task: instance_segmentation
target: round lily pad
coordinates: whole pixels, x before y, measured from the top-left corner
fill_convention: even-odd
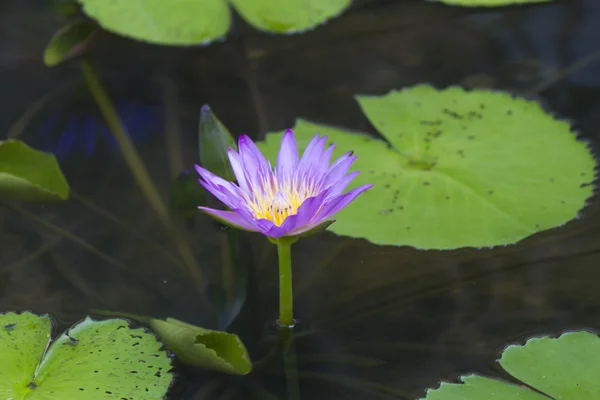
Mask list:
[[[230,0],[231,3],[246,21],[250,23],[258,29],[269,32],[278,33],[296,33],[309,30],[341,14],[344,10],[350,6],[352,0]]]
[[[164,398],[172,381],[171,360],[156,337],[142,328],[131,329],[126,320],[116,319],[97,321],[87,318],[69,329],[55,340],[51,341],[52,322],[48,315],[39,316],[31,313],[9,313],[0,315],[0,354],[3,360],[0,366],[0,398],[12,398],[37,400],[80,399],[133,398],[141,400],[158,400]]]
[[[455,5],[469,7],[492,7],[525,4],[542,3],[551,1],[553,0],[437,0],[443,3],[450,5]]]
[[[537,232],[559,226],[576,217],[592,193],[592,186],[595,176],[595,162],[585,143],[578,140],[567,122],[558,120],[544,111],[538,103],[499,92],[483,90],[468,91],[455,87],[439,91],[425,84],[380,96],[357,96],[358,101],[364,113],[387,142],[366,135],[298,120],[294,129],[301,152],[316,132],[328,135],[328,143],[337,143],[334,157],[352,149],[357,157],[353,167],[362,173],[352,182],[355,186],[371,183],[375,185],[338,214],[337,221],[329,229],[337,234],[366,239],[381,245],[406,245],[424,249],[450,249],[462,247],[488,247],[513,243]],[[282,133],[268,134],[266,140],[258,145],[274,163]]]
[[[491,378],[474,375],[462,377],[462,383],[457,384],[443,382],[438,389],[429,389],[424,400],[479,400],[492,398],[496,400],[539,400],[558,399],[597,400],[600,394],[600,339],[597,335],[585,331],[565,333],[558,338],[543,337],[530,339],[525,345],[510,345],[503,353],[499,362],[506,371],[527,386],[514,384]]]
[[[229,29],[231,15],[226,1],[222,0],[138,0],[132,1],[78,0],[87,15],[97,20],[102,27],[117,34],[139,40],[158,44],[173,45],[188,45],[208,43],[224,36]]]

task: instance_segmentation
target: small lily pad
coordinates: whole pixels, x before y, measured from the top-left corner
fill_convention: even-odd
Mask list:
[[[137,40],[166,45],[193,45],[209,43],[226,35],[230,25],[231,13],[225,0],[147,0],[125,1],[90,0],[78,0],[86,14],[95,19],[105,29],[123,36],[130,37]]]
[[[52,67],[58,65],[67,60],[82,54],[91,40],[96,30],[96,25],[92,22],[86,19],[81,19],[72,22],[62,28],[53,35],[45,50],[43,59],[46,66]]]
[[[141,400],[159,400],[164,398],[172,382],[171,360],[156,337],[140,328],[132,330],[125,320],[117,319],[98,321],[87,318],[69,329],[55,340],[51,342],[52,320],[47,314],[39,316],[28,312],[20,314],[12,313],[0,314],[0,352],[2,359],[0,366],[0,398],[7,399],[15,398],[36,400],[71,399],[83,398],[91,400],[111,398],[133,398]]]
[[[543,3],[548,2],[553,0],[437,0],[444,4],[461,6],[470,7],[491,7],[504,6],[524,4]]]
[[[238,336],[230,333],[205,329],[171,318],[165,320],[153,319],[148,323],[156,333],[160,336],[167,346],[183,363],[208,369],[221,371],[233,375],[245,375],[252,371],[252,364],[246,349]]]
[[[278,33],[295,33],[307,31],[339,15],[350,6],[352,0],[230,0],[231,3],[246,21],[250,23],[258,29],[269,32]]]
[[[5,198],[34,201],[42,201],[65,200],[69,195],[69,186],[59,167],[54,155],[36,150],[17,140],[0,141],[0,198]]]
[[[492,398],[496,400],[538,400],[559,399],[596,400],[600,397],[600,338],[595,334],[584,331],[566,333],[558,338],[543,337],[530,339],[525,345],[511,345],[503,353],[499,362],[505,370],[521,382],[528,386],[518,385],[495,379],[473,375],[462,377],[463,383],[456,384],[443,382],[438,389],[429,389],[424,400],[479,400]]]
[[[466,91],[455,87],[440,91],[426,85],[418,86],[382,96],[357,96],[358,102],[371,122],[388,142],[358,133],[298,120],[294,129],[300,152],[317,132],[328,135],[328,143],[337,143],[333,158],[352,149],[358,157],[353,167],[362,173],[352,182],[355,186],[371,183],[375,185],[338,214],[337,220],[329,229],[337,234],[363,238],[382,245],[407,245],[423,249],[450,249],[462,247],[488,247],[513,243],[537,232],[559,226],[576,217],[592,193],[595,176],[595,161],[584,142],[578,141],[567,122],[561,121],[544,112],[537,102],[514,97],[506,93],[483,90]],[[266,141],[258,144],[270,161],[275,162],[282,133],[267,134]]]

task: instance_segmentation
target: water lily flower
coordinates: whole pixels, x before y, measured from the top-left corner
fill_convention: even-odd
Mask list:
[[[300,159],[293,131],[287,129],[282,138],[275,168],[266,159],[252,140],[246,134],[240,137],[238,143],[239,153],[232,148],[228,148],[228,156],[238,184],[224,180],[202,167],[195,166],[201,178],[199,181],[207,190],[228,207],[230,211],[219,210],[201,206],[199,208],[226,225],[245,230],[258,232],[272,239],[298,236],[314,229],[328,226],[333,220],[332,216],[350,203],[360,194],[373,185],[364,185],[343,193],[350,182],[358,175],[358,171],[347,173],[356,157],[350,151],[329,164],[335,145],[325,148],[326,136],[314,135]]]

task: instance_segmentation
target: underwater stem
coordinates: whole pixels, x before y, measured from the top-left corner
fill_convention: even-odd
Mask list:
[[[279,264],[279,283],[280,289],[279,312],[279,319],[278,323],[280,327],[293,327],[294,323],[293,314],[293,299],[291,253],[291,242],[283,240],[278,240],[277,244]]]
[[[200,294],[204,294],[205,280],[202,272],[193,253],[182,236],[171,222],[168,210],[152,180],[130,138],[127,134],[111,101],[99,77],[90,61],[85,58],[81,61],[82,73],[87,86],[119,147],[132,174],[138,185],[163,224],[172,236]]]

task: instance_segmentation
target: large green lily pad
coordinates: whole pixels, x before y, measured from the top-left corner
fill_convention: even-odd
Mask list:
[[[0,315],[0,355],[2,359],[0,366],[0,399],[56,400],[85,398],[91,400],[111,398],[134,398],[138,400],[158,400],[164,398],[172,382],[171,360],[155,336],[141,328],[131,329],[125,320],[119,319],[97,321],[87,318],[70,329],[51,342],[52,321],[48,315],[37,315],[27,312],[20,314],[11,312]]]
[[[228,0],[154,0],[117,1],[97,0],[78,0],[83,6],[83,11],[89,16],[97,20],[102,27],[117,34],[139,40],[164,45],[188,45],[209,43],[226,35],[231,25],[231,13],[228,3],[235,7],[241,16],[258,29],[274,33],[297,33],[311,29],[340,14],[350,6],[351,0]]]
[[[425,400],[480,400],[493,398],[495,400],[546,400],[550,399],[563,400],[597,400],[600,395],[600,338],[593,333],[581,331],[565,333],[558,338],[543,337],[530,339],[525,345],[512,345],[505,350],[499,362],[508,373],[528,386],[518,385],[490,378],[473,375],[462,377],[460,384],[442,383],[438,389],[428,389]],[[540,392],[534,392],[532,388]]]
[[[437,0],[443,3],[450,5],[455,5],[469,7],[492,7],[525,4],[542,3],[551,1],[553,0]]]
[[[0,198],[5,198],[35,201],[50,201],[67,199],[69,195],[69,186],[54,156],[31,148],[21,141],[15,140],[0,141]]]
[[[242,17],[258,29],[269,32],[280,33],[294,33],[306,31],[326,21],[339,15],[350,6],[352,0],[230,0]]]
[[[186,45],[207,43],[224,36],[230,28],[231,18],[229,7],[224,0],[146,0],[124,1],[90,0],[78,0],[87,15],[97,20],[102,27],[117,34],[139,40],[153,43],[169,45]]]
[[[462,247],[487,247],[513,243],[537,232],[559,226],[576,217],[592,193],[595,162],[585,143],[577,140],[568,123],[554,118],[542,110],[537,102],[514,97],[506,93],[483,90],[466,91],[456,87],[439,91],[425,84],[380,96],[357,96],[358,102],[369,120],[388,142],[365,135],[299,120],[294,128],[301,152],[316,132],[329,135],[328,143],[337,143],[334,157],[352,149],[358,157],[353,168],[362,172],[353,182],[353,186],[371,183],[375,185],[338,214],[337,220],[329,229],[337,234],[367,239],[381,245],[406,245],[424,249],[450,249]],[[282,132],[268,135],[259,145],[271,162],[275,162]]]

